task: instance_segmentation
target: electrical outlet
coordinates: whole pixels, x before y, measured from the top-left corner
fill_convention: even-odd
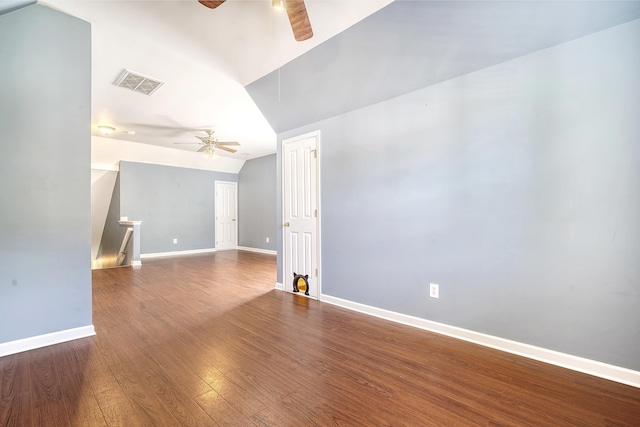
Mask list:
[[[266,243],[269,243],[270,240],[269,237],[266,237]]]
[[[176,238],[173,239],[173,244],[177,244],[178,243],[178,239]]]
[[[433,298],[439,298],[439,286],[438,284],[430,283],[429,288],[429,296]]]

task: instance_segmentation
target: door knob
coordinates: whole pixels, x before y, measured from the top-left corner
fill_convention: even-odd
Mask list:
[[[290,223],[288,222],[286,222],[282,225],[285,227],[289,227],[290,225]]]

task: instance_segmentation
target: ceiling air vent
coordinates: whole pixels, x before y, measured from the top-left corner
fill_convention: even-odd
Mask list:
[[[158,81],[139,74],[137,74],[125,69],[120,74],[113,84],[117,86],[129,89],[142,94],[151,95],[164,84],[164,82]]]

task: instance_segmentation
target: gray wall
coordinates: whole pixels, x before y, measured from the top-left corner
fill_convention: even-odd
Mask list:
[[[122,161],[120,165],[120,216],[124,216],[133,221],[143,221],[141,227],[141,254],[215,248],[215,180],[237,182],[238,178],[237,174],[226,173]],[[178,244],[173,244],[173,238],[178,238]]]
[[[248,160],[239,172],[238,179],[239,204],[238,208],[239,214],[239,246],[271,250],[276,250],[276,154]],[[270,242],[265,242],[268,237]]]
[[[640,1],[428,1],[396,0],[365,19],[247,86],[248,91],[274,130],[278,133],[360,108],[426,87],[605,29],[640,18]]]
[[[91,45],[90,24],[40,5],[33,5],[22,9],[0,16],[0,228],[0,343],[78,327],[91,326],[90,195]]]
[[[400,97],[279,134],[279,140],[321,129],[322,293],[640,371],[640,220],[640,79],[640,21],[635,21],[524,57],[416,91]],[[440,283],[440,299],[428,298],[428,282]],[[277,218],[281,218],[281,187],[278,179]],[[279,238],[279,275],[281,271],[281,242]]]

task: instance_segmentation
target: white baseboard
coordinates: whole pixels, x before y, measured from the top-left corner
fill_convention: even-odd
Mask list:
[[[0,343],[0,357],[60,343],[95,335],[95,330],[93,325],[86,326],[55,332],[27,338],[17,340],[3,343]]]
[[[276,282],[275,287],[276,290],[280,290],[283,291],[284,289],[284,285],[282,283]]]
[[[277,251],[273,250],[262,249],[249,247],[239,246],[237,246],[237,249],[240,250],[252,252],[267,254],[272,255],[277,255]]]
[[[640,388],[640,372],[564,353],[477,332],[424,319],[366,305],[323,294],[321,294],[321,301],[373,316],[437,333],[521,356],[569,369]]]
[[[140,260],[135,260],[131,262],[131,266],[135,267],[143,265],[142,264]]]
[[[217,250],[214,248],[208,248],[206,249],[188,250],[167,252],[153,253],[141,254],[140,257],[142,259],[147,259],[163,257],[181,256],[184,255],[201,254],[214,252]]]

